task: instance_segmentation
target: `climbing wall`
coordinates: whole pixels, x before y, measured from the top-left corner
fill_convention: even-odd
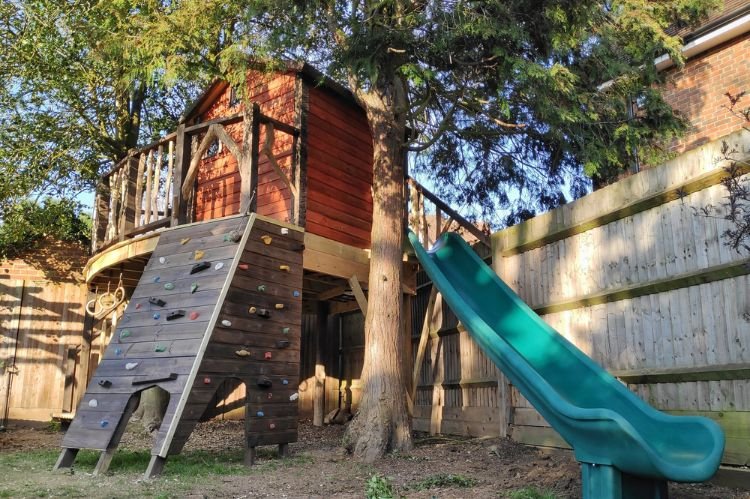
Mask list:
[[[103,451],[96,469],[99,473],[106,469],[138,399],[137,393],[154,385],[164,389],[170,396],[166,414],[156,437],[147,476],[158,475],[167,456],[179,452],[221,384],[232,377],[244,382],[247,390],[245,434],[248,460],[252,464],[255,446],[270,444],[284,445],[297,440],[297,401],[300,338],[303,234],[301,230],[254,214],[177,227],[163,233],[71,424],[62,442],[63,450],[56,467],[70,467],[79,448],[97,449]]]

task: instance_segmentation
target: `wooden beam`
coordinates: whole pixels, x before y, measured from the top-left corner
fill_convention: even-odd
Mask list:
[[[326,301],[336,297],[340,296],[350,290],[350,286],[346,285],[338,286],[319,293],[316,297],[318,301]]]
[[[298,193],[294,200],[292,221],[300,226],[305,227],[306,223],[307,191],[307,174],[308,140],[307,127],[309,111],[309,93],[308,86],[301,74],[297,74],[295,82],[295,125],[299,133],[293,137],[293,146],[294,152],[292,168],[292,177]]]
[[[325,367],[323,361],[323,351],[325,344],[329,310],[326,302],[322,301],[318,302],[314,342],[315,352],[315,384],[313,396],[313,426],[322,427],[324,423],[325,401],[325,382],[326,378]]]
[[[349,284],[351,288],[360,309],[365,317],[367,316],[368,302],[363,290],[355,274],[349,280]]]
[[[369,251],[333,241],[329,239],[306,232],[304,237],[305,249],[303,255],[303,263],[304,269],[342,278],[347,280],[355,274],[360,282],[367,282],[369,277]]]
[[[570,300],[566,300],[544,304],[533,309],[537,314],[542,315],[581,308],[628,299],[635,298],[646,295],[665,292],[750,274],[750,258],[685,273],[663,279],[655,280],[645,284],[636,284],[602,292],[588,295]]]
[[[690,366],[669,368],[650,368],[633,370],[609,371],[612,375],[629,384],[648,384],[694,382],[703,381],[744,380],[750,380],[750,365],[744,363],[740,364],[728,364],[694,367]]]

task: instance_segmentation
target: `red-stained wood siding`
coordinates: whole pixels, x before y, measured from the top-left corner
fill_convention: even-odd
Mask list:
[[[195,220],[202,221],[239,213],[240,177],[236,160],[225,147],[221,147],[215,156],[203,158],[200,165],[196,199]],[[294,123],[294,99],[295,75],[291,73],[269,76],[250,72],[248,79],[251,100],[259,104],[262,113],[290,125]],[[292,201],[289,189],[278,177],[265,156],[261,154],[259,160],[259,170],[257,200],[257,213],[283,221],[289,221]],[[235,114],[242,110],[241,103],[230,108],[230,96],[231,90],[228,86],[215,102],[199,117],[204,121]],[[292,162],[292,136],[275,131],[274,155],[285,173],[289,176]],[[226,126],[229,135],[240,145],[242,136],[242,123]],[[265,127],[261,126],[260,147],[265,142]]]
[[[307,197],[306,230],[310,232],[333,240],[361,248],[368,248],[370,244],[370,232],[372,221],[372,139],[365,114],[360,108],[325,89],[320,87],[311,87],[309,91],[309,111],[307,125],[308,154],[307,158]]]

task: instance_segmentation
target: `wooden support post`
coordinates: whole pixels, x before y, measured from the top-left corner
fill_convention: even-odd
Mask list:
[[[314,345],[316,349],[315,361],[315,384],[313,398],[313,425],[318,427],[323,426],[325,407],[325,385],[326,375],[323,354],[323,346],[326,338],[328,319],[328,306],[327,302],[318,302],[317,313],[316,333]]]
[[[65,350],[64,373],[64,384],[62,410],[65,413],[71,413],[74,407],[74,390],[76,378],[76,360],[78,349],[76,345],[69,345]]]
[[[5,363],[4,369],[0,370],[0,428],[4,428],[8,423],[10,397],[13,384],[13,377],[17,372],[15,364],[18,348],[18,337],[20,326],[21,314],[24,300],[25,280],[15,280],[8,283],[3,298],[5,307],[8,312],[5,317],[10,319],[5,322],[6,328],[3,332],[4,339],[0,335],[0,360]]]
[[[152,455],[150,461],[146,470],[144,474],[144,478],[149,479],[159,476],[163,470],[166,462],[166,458],[156,455]]]
[[[57,470],[63,468],[70,468],[72,465],[80,449],[70,448],[63,448],[52,470]]]
[[[411,339],[412,333],[412,296],[408,294],[404,294],[402,304],[402,335],[403,340],[402,347],[403,356],[402,371],[406,377],[403,382],[409,388],[408,384],[411,380],[408,377],[412,360],[412,343]],[[407,403],[410,416],[413,416],[414,410],[414,391],[407,388]]]
[[[279,457],[284,458],[285,458],[289,457],[290,453],[289,452],[289,447],[288,443],[282,443],[278,445],[278,451]]]
[[[257,456],[256,447],[246,447],[244,455],[244,466],[253,466],[255,462]]]
[[[498,377],[498,397],[500,406],[499,415],[499,436],[503,438],[507,437],[509,434],[510,427],[513,423],[513,419],[511,393],[511,386],[509,381],[502,372],[499,372]]]
[[[295,83],[295,126],[299,132],[293,139],[294,154],[293,158],[292,175],[297,191],[297,195],[294,200],[292,222],[299,226],[304,227],[306,222],[307,180],[307,165],[308,145],[307,126],[309,107],[309,98],[308,87],[302,75],[298,73]]]
[[[115,452],[124,433],[128,423],[133,413],[137,407],[139,399],[137,396],[131,396],[125,407],[115,430],[111,438],[106,450],[102,452],[93,472],[95,476],[105,473],[108,469]]]
[[[186,200],[182,194],[182,186],[190,164],[191,158],[191,139],[185,132],[185,124],[180,124],[177,129],[175,152],[172,198],[172,217],[171,226],[174,227],[188,222],[188,208]]]
[[[430,333],[435,322],[434,317],[435,306],[437,298],[437,289],[433,284],[430,294],[421,333],[413,368],[412,380],[410,390],[411,400],[415,399],[421,365],[423,361]]]
[[[356,275],[349,278],[349,283],[353,292],[360,309],[365,317],[366,318],[367,314],[368,302],[363,290]]]
[[[258,180],[259,151],[260,129],[260,109],[258,103],[253,103],[251,107],[245,114],[244,128],[242,150],[241,158],[238,158],[241,168],[241,173],[240,213],[257,211],[257,194]]]

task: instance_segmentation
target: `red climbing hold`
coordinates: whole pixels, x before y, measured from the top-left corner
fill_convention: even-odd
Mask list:
[[[266,360],[270,360],[272,357],[272,353],[270,352],[265,352],[264,355],[264,359]]]
[[[211,384],[211,378],[209,377],[204,377],[203,382],[205,384]]]
[[[190,311],[189,318],[191,320],[195,320],[199,317],[199,313],[195,311],[191,312]]]
[[[239,269],[243,270],[247,270],[249,269],[249,265],[246,263],[240,263],[238,266]]]

